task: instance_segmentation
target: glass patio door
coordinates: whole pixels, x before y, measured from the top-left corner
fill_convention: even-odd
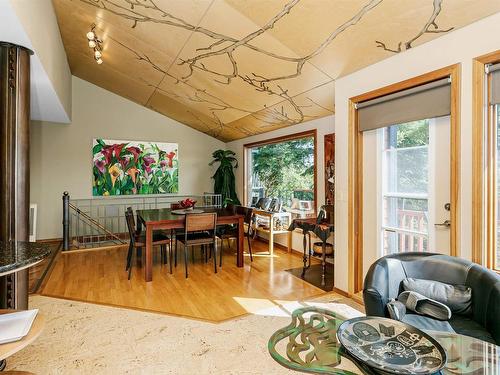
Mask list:
[[[380,238],[380,255],[384,255],[403,252],[436,252],[449,254],[450,248],[450,122],[449,115],[436,118],[395,125],[379,129],[379,148],[382,154],[380,159],[381,193],[379,206]]]
[[[493,160],[491,161],[494,166],[493,170],[494,180],[494,192],[492,195],[493,212],[495,213],[494,223],[494,227],[492,235],[493,239],[494,247],[488,255],[488,264],[493,270],[500,271],[500,104],[495,104],[492,108],[492,120],[493,126],[492,137],[495,143],[493,149],[495,154]]]

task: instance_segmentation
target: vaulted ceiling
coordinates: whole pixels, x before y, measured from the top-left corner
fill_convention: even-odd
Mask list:
[[[428,41],[500,10],[500,0],[53,0],[70,67],[74,75],[224,141],[237,139],[333,114],[335,79],[395,54]],[[103,41],[103,65],[96,64],[92,50],[88,48],[86,35],[92,24],[96,24],[96,33]]]

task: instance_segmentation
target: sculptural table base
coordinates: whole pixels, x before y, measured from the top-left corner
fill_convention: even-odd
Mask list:
[[[311,237],[310,232],[303,231],[303,270],[301,276],[303,280],[305,277],[306,271],[310,268],[311,264],[312,249],[311,248]],[[321,259],[322,265],[321,286],[326,286],[326,240],[322,242],[322,254]],[[309,238],[309,246],[307,246],[307,241],[306,236],[310,237]]]
[[[305,276],[306,271],[310,268],[311,264],[311,238],[310,233],[304,230],[303,231],[303,265],[304,263],[303,270],[300,278],[304,278]],[[309,247],[307,250],[307,236],[309,236]]]
[[[338,374],[343,375],[364,374],[369,375],[382,373],[369,366],[354,359],[341,345],[337,339],[336,333],[344,318],[327,309],[313,306],[296,309],[291,313],[291,323],[275,332],[268,341],[268,350],[272,358],[284,367],[300,372],[322,374]],[[454,333],[447,332],[425,331],[440,343],[448,354],[448,360],[441,373],[446,375],[459,374],[498,374],[500,363],[500,347],[494,344],[485,342],[475,338]]]

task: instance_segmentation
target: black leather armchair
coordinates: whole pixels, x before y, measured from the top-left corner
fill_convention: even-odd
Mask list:
[[[402,281],[406,278],[413,278],[439,281],[448,284],[469,286],[472,290],[472,315],[453,315],[449,322],[438,321],[434,319],[414,314],[407,314],[403,321],[423,329],[450,331],[474,337],[500,345],[500,275],[479,265],[460,258],[430,253],[401,253],[383,257],[377,260],[370,268],[364,281],[363,298],[367,315],[385,317],[389,317],[386,305],[390,299],[396,298],[402,290]]]

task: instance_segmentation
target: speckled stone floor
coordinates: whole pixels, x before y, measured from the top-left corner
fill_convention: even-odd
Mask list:
[[[290,374],[294,372],[283,368],[271,358],[267,349],[267,342],[272,333],[290,323],[290,312],[297,308],[309,305],[317,305],[331,310],[346,318],[362,315],[354,302],[331,293],[309,302],[279,301],[269,301],[269,307],[252,310],[252,302],[248,301],[250,314],[241,318],[217,324],[159,314],[40,296],[30,296],[30,308],[39,308],[46,318],[46,326],[39,338],[31,345],[8,359],[7,369],[30,371],[36,374],[230,374]]]

